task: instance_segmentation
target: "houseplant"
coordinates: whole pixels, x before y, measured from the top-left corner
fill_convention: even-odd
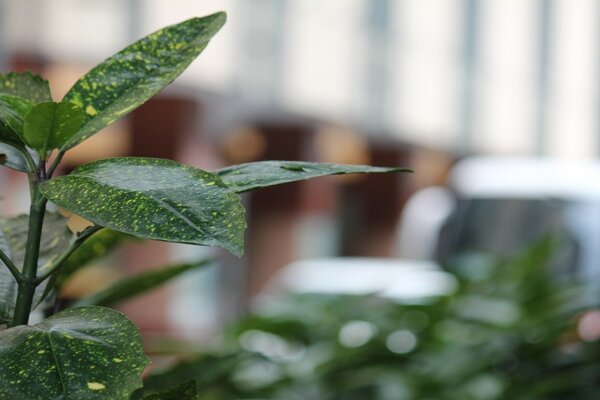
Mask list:
[[[0,161],[3,166],[24,172],[29,179],[31,202],[29,215],[0,219],[0,323],[9,326],[0,332],[0,399],[128,399],[142,384],[141,375],[148,362],[141,345],[137,328],[121,314],[111,309],[97,306],[74,307],[61,311],[34,325],[28,325],[31,310],[53,302],[53,290],[87,255],[84,250],[89,240],[113,240],[121,233],[144,239],[223,247],[239,257],[243,252],[244,210],[240,203],[239,193],[273,185],[332,174],[401,172],[407,169],[298,162],[272,161],[243,164],[208,172],[169,160],[145,158],[115,158],[96,161],[82,166],[65,176],[54,176],[65,153],[143,103],[175,79],[196,57],[225,22],[225,13],[218,13],[202,18],[194,18],[153,33],[104,61],[80,79],[59,103],[52,100],[48,84],[43,78],[27,73],[0,74]],[[165,281],[176,272],[194,266],[184,265],[120,284],[112,293],[123,293]],[[73,236],[67,228],[65,217],[47,210],[48,202],[80,215],[94,224]],[[192,398],[189,383],[146,398]]]

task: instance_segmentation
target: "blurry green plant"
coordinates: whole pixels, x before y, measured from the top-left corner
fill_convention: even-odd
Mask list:
[[[379,400],[487,400],[596,399],[600,390],[600,343],[597,338],[580,339],[576,328],[580,318],[588,308],[582,305],[582,287],[551,274],[547,262],[552,251],[551,241],[544,241],[513,261],[465,262],[457,267],[458,290],[454,293],[419,304],[402,304],[376,296],[355,296],[296,295],[277,303],[277,310],[251,316],[234,326],[224,340],[223,346],[169,368],[156,371],[146,378],[145,391],[150,392],[166,382],[173,385],[196,381],[199,399],[260,398],[276,399]]]
[[[220,246],[239,256],[243,253],[243,238],[246,225],[239,193],[273,185],[332,174],[400,172],[406,169],[301,162],[269,161],[244,164],[208,172],[169,160],[146,158],[115,158],[96,161],[82,166],[65,176],[54,176],[65,153],[140,105],[174,80],[196,57],[225,22],[225,13],[218,13],[202,18],[194,18],[153,33],[104,61],[80,79],[59,102],[53,101],[47,80],[29,73],[11,73],[0,75],[0,164],[28,175],[31,195],[30,214],[0,219],[0,323],[9,326],[0,333],[0,399],[129,399],[134,391],[142,386],[142,372],[149,362],[143,352],[137,328],[120,313],[97,305],[109,305],[162,284],[180,273],[205,265],[207,261],[169,267],[129,279],[79,302],[78,306],[59,312],[32,326],[27,325],[33,308],[53,309],[55,289],[87,261],[104,253],[128,235],[140,238],[199,245]],[[93,225],[74,235],[68,230],[66,217],[46,210],[48,201],[92,221]],[[196,384],[184,382],[172,388],[158,388],[148,399],[195,399]]]

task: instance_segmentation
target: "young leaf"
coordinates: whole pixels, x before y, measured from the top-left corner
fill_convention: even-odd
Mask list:
[[[31,107],[32,105],[26,100],[12,95],[0,93],[0,141],[14,146],[23,147],[23,125],[25,116]]]
[[[125,316],[118,312],[100,307],[71,308],[59,313],[34,326],[19,326],[0,332],[0,399],[44,400],[49,399],[100,399],[127,400],[135,390],[142,385],[141,373],[149,361],[144,355],[138,330]]]
[[[157,270],[153,270],[131,277],[122,279],[105,289],[91,295],[76,302],[74,306],[86,306],[90,305],[105,306],[111,306],[119,302],[136,296],[146,292],[159,286],[188,271],[208,265],[214,261],[210,259],[196,262],[169,266]]]
[[[40,268],[67,248],[73,235],[67,228],[67,219],[58,214],[54,213],[46,213],[45,222],[43,227],[38,264]],[[28,231],[28,215],[22,215],[6,220],[0,218],[0,247],[12,260],[18,268],[23,264]],[[3,262],[0,261],[0,324],[10,322],[13,313],[17,290],[17,284]],[[38,302],[44,290],[43,284],[37,288],[34,303]]]
[[[24,119],[23,132],[25,141],[30,147],[39,151],[43,158],[48,150],[56,149],[62,147],[80,127],[83,121],[85,114],[79,106],[73,103],[63,101],[59,103],[51,102],[46,102],[38,104],[30,109]]]
[[[34,104],[48,101],[52,101],[49,85],[48,81],[37,75],[35,75],[30,72],[16,73],[18,72],[11,72],[7,74],[0,74],[0,93],[4,93],[16,96],[25,99]]]
[[[87,113],[82,127],[60,149],[66,151],[139,106],[174,80],[201,52],[215,33],[222,27],[226,18],[224,13],[218,13],[205,17],[191,19],[155,32],[126,48],[97,66],[77,82],[63,99],[78,104]]]
[[[411,169],[395,167],[377,167],[362,165],[349,165],[329,163],[318,163],[294,161],[259,161],[231,166],[214,171],[223,181],[228,186],[239,193],[275,185],[323,176],[348,174],[369,173],[412,172]]]
[[[221,246],[238,255],[243,254],[243,236],[245,228],[244,211],[239,197],[225,186],[219,177],[211,173],[168,160],[145,158],[113,158],[90,163],[76,169],[69,175],[51,179],[39,187],[44,196],[58,205],[82,216],[98,225],[141,238],[202,245]]]

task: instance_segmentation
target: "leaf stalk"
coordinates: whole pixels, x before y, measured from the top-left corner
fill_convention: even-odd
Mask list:
[[[94,225],[82,231],[70,247],[53,262],[41,275],[34,280],[35,287],[37,286],[56,272],[61,268],[64,263],[87,239],[100,230],[104,228],[100,226]]]

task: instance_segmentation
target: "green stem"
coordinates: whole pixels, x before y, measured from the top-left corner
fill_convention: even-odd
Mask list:
[[[47,177],[48,179],[52,177],[56,169],[62,160],[62,159],[65,154],[64,152],[60,151],[59,151],[57,155],[56,155],[47,172]]]
[[[40,276],[35,279],[35,284],[36,286],[40,284],[54,273],[60,269],[64,263],[70,256],[76,250],[90,237],[95,233],[104,227],[94,225],[94,226],[89,227],[80,233],[69,249],[68,249],[62,254],[46,269],[42,272]]]
[[[33,195],[29,218],[28,235],[22,273],[22,280],[18,285],[18,292],[12,324],[12,326],[23,325],[27,324],[32,307],[36,284],[38,262],[43,223],[47,201],[41,194],[37,182],[32,189]]]
[[[27,149],[19,149],[22,154],[24,157],[31,171],[34,172],[37,170],[37,166],[31,155]]]
[[[11,273],[17,282],[18,283],[22,281],[22,276],[19,270],[8,256],[6,253],[4,253],[0,248],[0,260],[4,263]]]

